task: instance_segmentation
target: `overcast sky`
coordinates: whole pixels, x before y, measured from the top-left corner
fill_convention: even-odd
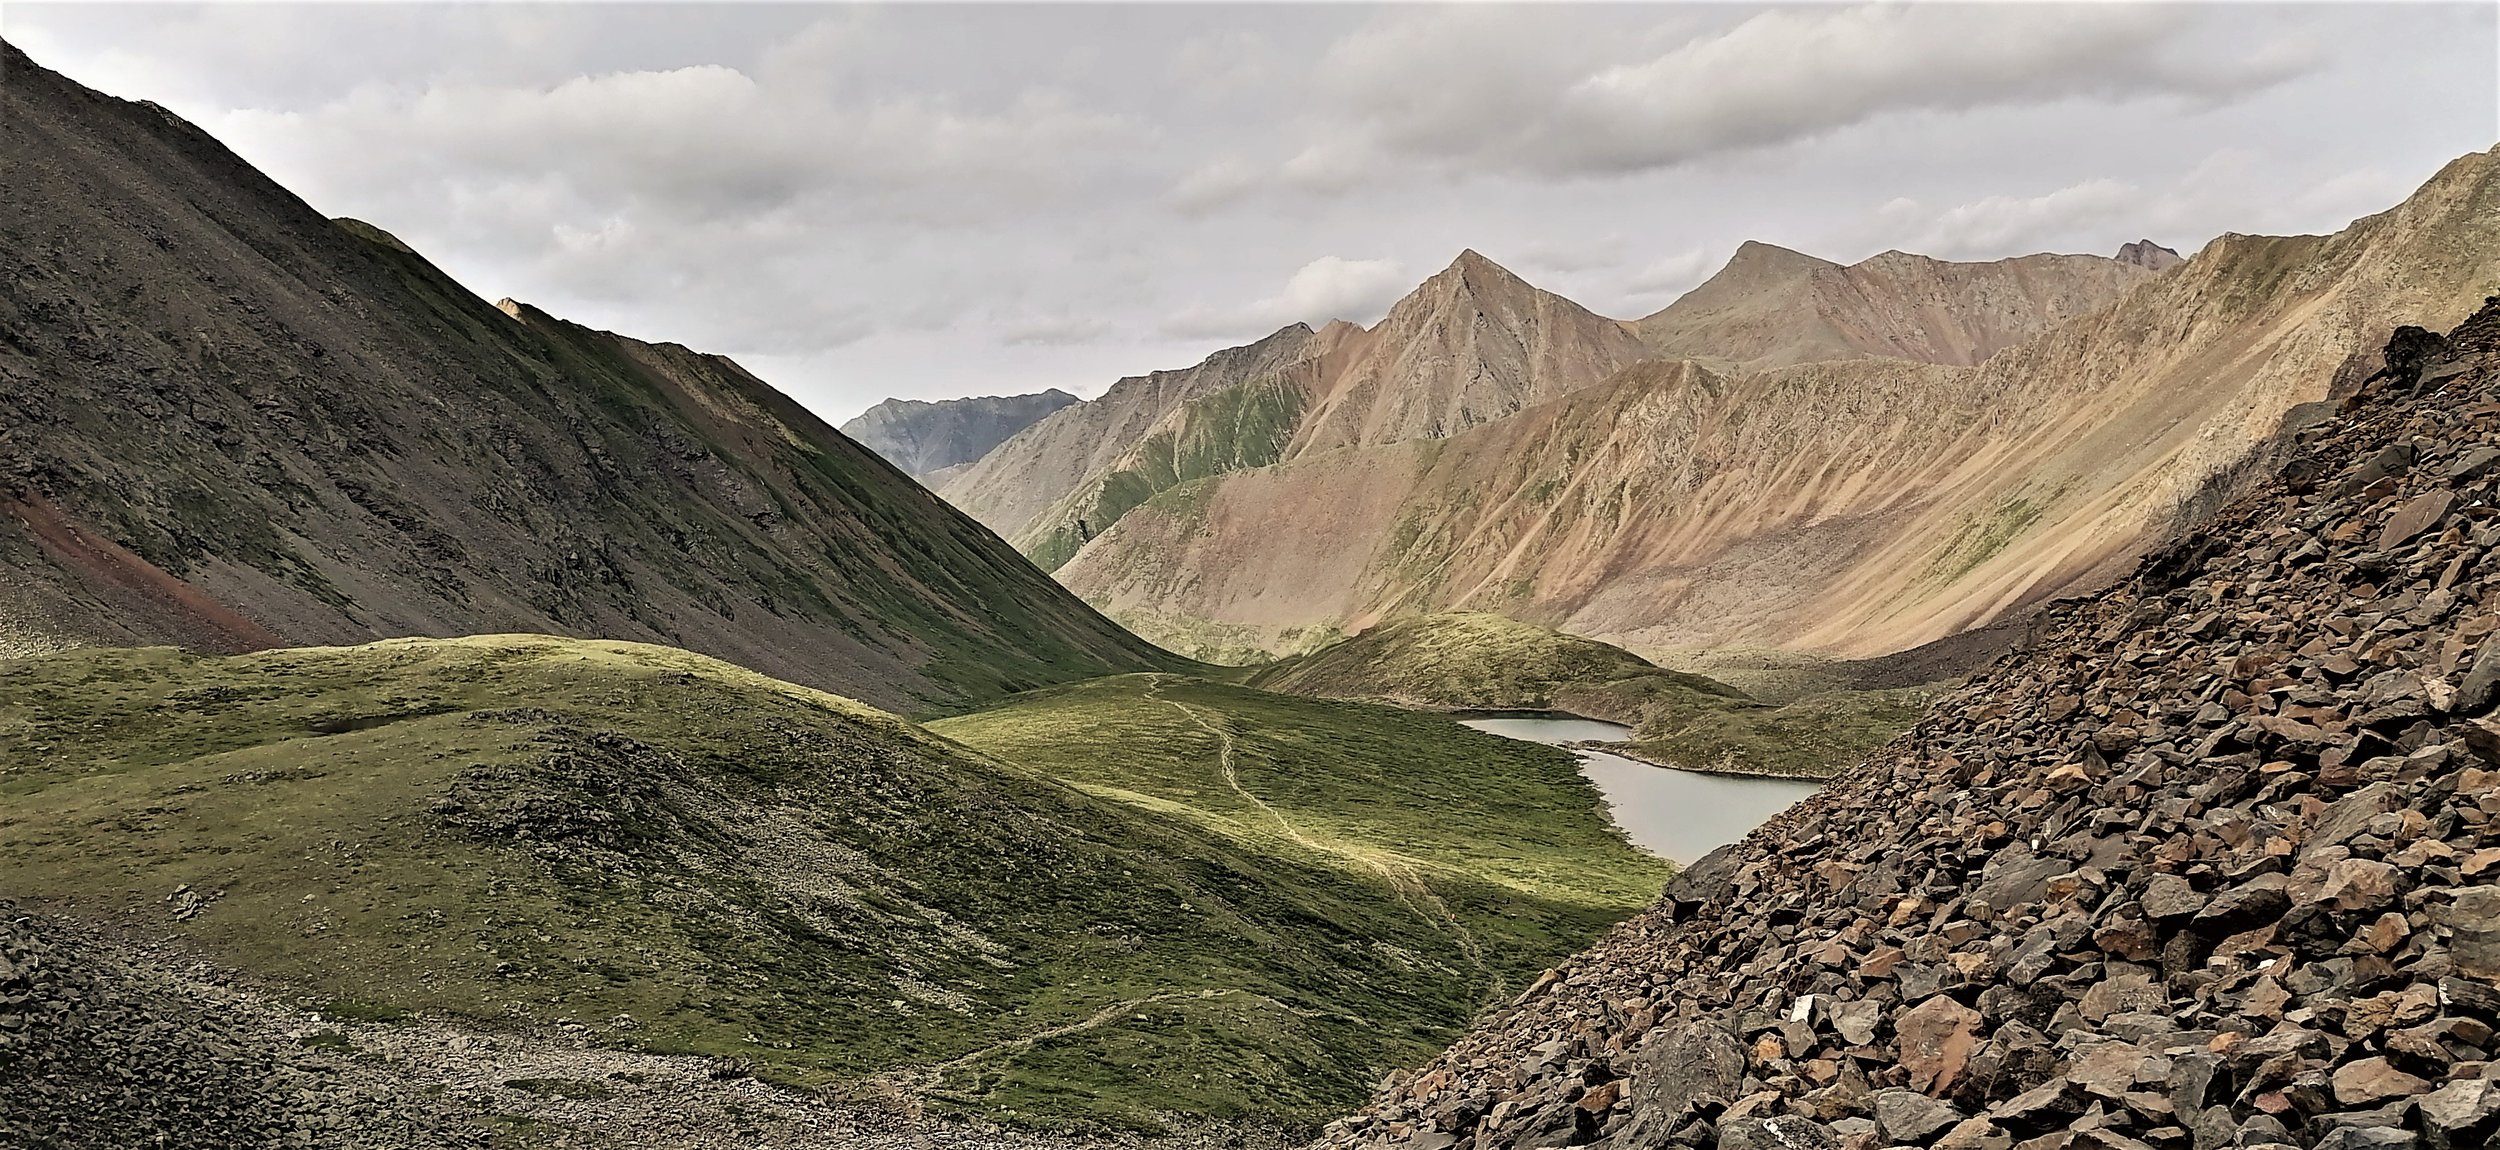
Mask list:
[[[2107,253],[2140,235],[2190,252],[2220,232],[2320,232],[2396,203],[2447,160],[2500,139],[2500,24],[2494,4],[1430,7],[1144,5],[68,7],[11,1],[4,34],[39,61],[117,96],[155,99],[198,123],[326,213],[359,217],[396,233],[488,299],[509,295],[594,326],[730,354],[837,422],[885,396],[930,398],[1062,388],[1090,397],[1120,376],[1186,364],[1294,321],[1367,321],[1467,246],[1606,315],[1646,315],[1704,278],[1747,238],[1849,262],[1889,248],[1978,260],[2043,250]]]

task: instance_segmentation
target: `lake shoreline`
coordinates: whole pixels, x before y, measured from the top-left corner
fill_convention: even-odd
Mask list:
[[[1555,718],[1550,711],[1528,717],[1516,713],[1462,720],[1464,725],[1490,735],[1553,747],[1573,755],[1580,772],[1600,791],[1609,817],[1635,847],[1683,866],[1740,837],[1820,786],[1820,780],[1737,775],[1687,770],[1620,755],[1610,745],[1631,735],[1629,726],[1573,716]]]
[[[1553,745],[1572,750],[1606,753],[1663,769],[1725,777],[1820,783],[1828,782],[1832,776],[1762,768],[1699,766],[1669,761],[1646,754],[1638,750],[1636,744],[1595,740],[1576,740]]]

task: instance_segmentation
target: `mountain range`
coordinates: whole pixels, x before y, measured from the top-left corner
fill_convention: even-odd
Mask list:
[[[2487,152],[2456,160],[2400,206],[2327,237],[2222,236],[2185,262],[2145,240],[2111,258],[2043,255],[1961,265],[1891,251],[1846,267],[1764,244],[1746,243],[1717,275],[1658,313],[1626,323],[1602,318],[1527,285],[1471,252],[1398,303],[1378,326],[1270,336],[1288,361],[1261,375],[1238,350],[1209,360],[1237,365],[1193,394],[1120,396],[1126,413],[1116,430],[1076,404],[1016,436],[940,488],[1095,605],[1150,639],[1201,657],[1253,662],[1395,618],[1454,610],[1491,611],[1671,658],[1684,651],[1776,648],[1855,658],[1900,650],[2021,615],[2046,600],[2094,586],[2224,493],[2293,411],[2369,374],[2369,337],[2404,319],[2450,324],[2470,310],[2495,279],[2495,163]],[[1256,420],[1205,418],[1244,408],[1216,391],[1259,398]],[[1005,474],[1024,476],[1013,507],[994,495]]]
[[[1628,844],[1568,755],[1414,712],[1232,686],[1118,628],[909,476],[726,358],[581,327],[515,301],[486,303],[378,226],[324,217],[166,108],[98,95],[0,45],[0,263],[0,1032],[0,1146],[130,1147],[709,1145],[722,1138],[902,1145],[1069,1146],[1047,1130],[1170,1131],[1176,1148],[1245,1130],[1273,1144],[1353,1105],[1386,1068],[1429,1056],[1482,1008],[1641,905],[1670,868]]]

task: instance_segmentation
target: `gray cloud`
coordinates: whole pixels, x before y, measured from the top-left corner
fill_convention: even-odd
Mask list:
[[[1316,328],[1339,319],[1366,325],[1378,319],[1398,298],[1413,288],[1415,281],[1396,261],[1387,259],[1348,259],[1332,255],[1320,257],[1298,268],[1276,292],[1240,307],[1196,308],[1179,313],[1164,325],[1167,332],[1184,337],[1250,340],[1299,321]]]
[[[1531,10],[1435,7],[1397,15],[1342,41],[1323,66],[1321,86],[1340,115],[1280,168],[1283,183],[1308,190],[1340,191],[1398,160],[1432,160],[1455,169],[1482,168],[1549,173],[1620,174],[1795,143],[1894,113],[2046,104],[2078,98],[2176,101],[2199,106],[2242,99],[2317,67],[2324,55],[2296,37],[2200,45],[2181,36],[2196,16],[2179,6],[2098,3],[2015,5],[1882,4],[1768,10],[1722,28],[1699,30],[1631,59],[1606,59],[1609,40],[1557,43]]]
[[[1293,321],[1372,320],[1419,277],[1471,246],[1601,313],[1645,315],[1711,272],[1742,239],[1763,239],[1846,262],[1891,247],[1982,259],[2041,249],[2102,251],[2144,235],[2190,250],[2220,231],[2323,231],[2393,202],[2447,159],[2500,138],[2492,104],[2500,20],[2488,5],[2177,5],[1629,6],[807,5],[62,6],[11,3],[6,35],[40,61],[119,96],[156,99],[205,127],[322,210],[386,226],[486,296],[513,295],[582,322],[733,355],[837,421],[888,395],[928,398],[1060,387],[1090,395],[1121,375],[1185,364]]]

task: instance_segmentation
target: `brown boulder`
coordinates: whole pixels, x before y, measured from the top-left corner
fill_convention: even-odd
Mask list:
[[[1948,1093],[1961,1077],[1977,1044],[1976,1032],[1982,1021],[1981,1015],[1950,998],[1937,995],[1904,1014],[1895,1022],[1897,1059],[1909,1073],[1910,1088],[1938,1096]]]

